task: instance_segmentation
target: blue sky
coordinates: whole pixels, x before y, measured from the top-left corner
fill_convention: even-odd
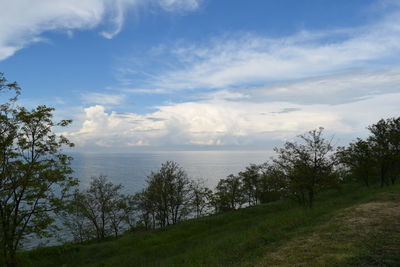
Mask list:
[[[322,126],[342,144],[366,133],[365,127],[381,118],[399,116],[400,84],[400,3],[393,0],[279,0],[113,0],[37,0],[34,5],[28,0],[0,0],[0,70],[10,80],[17,80],[23,89],[21,103],[32,107],[39,104],[46,104],[57,108],[57,118],[73,118],[74,124],[63,133],[76,143],[78,151],[131,151],[155,149],[268,149],[307,130]]]

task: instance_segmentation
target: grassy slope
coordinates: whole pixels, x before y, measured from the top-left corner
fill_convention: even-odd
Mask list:
[[[360,265],[373,262],[377,264],[395,265],[399,261],[400,243],[400,186],[380,189],[369,189],[353,186],[349,186],[339,193],[335,191],[322,193],[319,197],[314,209],[310,210],[301,208],[289,201],[282,201],[184,222],[177,225],[150,232],[129,233],[118,239],[95,244],[77,245],[68,245],[39,249],[21,254],[21,264],[28,266],[178,266],[257,266],[276,265],[317,266],[333,266]]]

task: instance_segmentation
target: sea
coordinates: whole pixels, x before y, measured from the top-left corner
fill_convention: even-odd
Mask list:
[[[108,180],[115,184],[121,184],[125,193],[134,193],[139,191],[146,186],[146,179],[151,173],[159,170],[163,162],[170,161],[175,161],[183,168],[191,179],[203,179],[210,188],[214,188],[220,179],[225,178],[230,174],[236,174],[245,169],[245,167],[251,164],[260,164],[268,161],[273,154],[273,151],[180,151],[166,152],[161,152],[120,153],[70,153],[73,158],[71,165],[74,171],[74,177],[79,179],[81,188],[85,188],[89,186],[91,178],[101,175],[107,176]]]

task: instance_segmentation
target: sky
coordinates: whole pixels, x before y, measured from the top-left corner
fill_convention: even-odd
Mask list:
[[[23,90],[19,102],[30,108],[43,104],[56,108],[55,117],[59,119],[73,119],[73,124],[66,129],[58,130],[76,144],[75,151],[130,152],[152,150],[248,150],[270,149],[309,130],[324,126],[327,136],[333,136],[339,146],[357,138],[369,135],[366,127],[382,118],[399,117],[400,111],[400,1],[390,0],[168,0],[0,0],[0,69],[9,81],[17,81]]]

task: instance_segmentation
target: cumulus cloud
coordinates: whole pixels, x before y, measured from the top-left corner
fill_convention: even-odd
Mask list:
[[[398,116],[398,104],[400,100],[400,92],[378,95],[374,95],[368,98],[360,99],[354,102],[335,105],[325,104],[297,104],[289,102],[275,101],[260,101],[256,102],[247,100],[210,99],[194,102],[177,103],[173,104],[158,106],[156,111],[146,114],[108,112],[104,106],[98,105],[86,108],[84,120],[79,130],[66,134],[81,147],[112,147],[117,150],[129,147],[144,146],[175,146],[179,145],[198,146],[228,146],[244,147],[271,140],[280,140],[293,137],[298,134],[320,126],[326,127],[329,131],[341,135],[347,135],[356,136],[365,134],[365,127],[384,117]]]
[[[54,30],[64,30],[71,36],[72,30],[81,29],[91,29],[105,23],[107,30],[100,31],[105,38],[112,38],[121,31],[124,21],[125,13],[132,9],[136,9],[142,7],[160,8],[168,12],[177,12],[190,11],[197,8],[200,0],[83,0],[40,0],[36,1],[26,0],[14,0],[12,1],[2,1],[0,11],[0,60],[12,56],[15,52],[33,42],[42,41],[41,34],[44,32]]]
[[[144,146],[149,145],[149,140],[156,138],[162,135],[161,131],[165,128],[162,120],[155,120],[148,116],[131,113],[124,114],[115,112],[107,113],[104,106],[100,105],[95,105],[84,109],[84,120],[80,129],[74,132],[68,132],[63,134],[69,136],[78,146],[85,147],[89,146],[112,147],[117,148],[135,146]]]

